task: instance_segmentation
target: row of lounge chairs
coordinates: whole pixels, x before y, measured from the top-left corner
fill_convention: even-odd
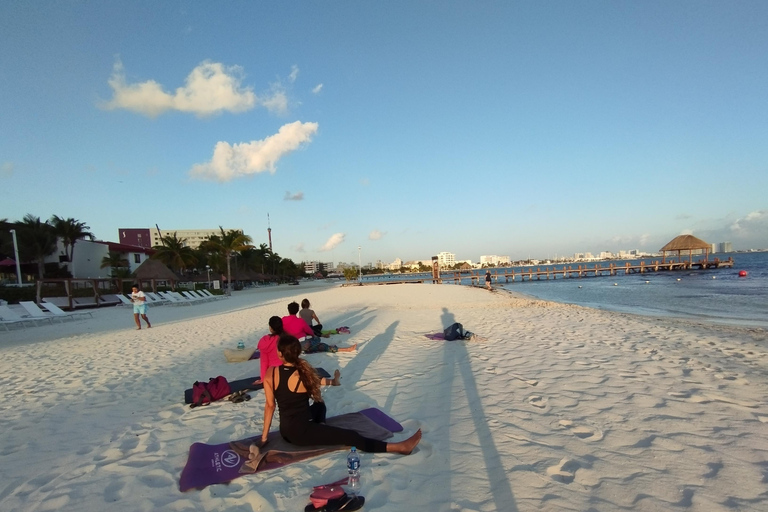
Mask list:
[[[196,291],[168,292],[144,292],[147,302],[150,306],[167,304],[172,305],[190,305],[217,300],[226,296],[220,295],[215,295],[207,290],[198,290]],[[117,297],[124,305],[133,305],[132,300],[123,295],[117,295]]]
[[[0,306],[0,323],[8,332],[11,325],[20,325],[26,330],[27,324],[38,325],[42,322],[47,322],[52,324],[54,320],[58,320],[62,321],[88,315],[90,318],[93,314],[89,311],[65,312],[53,303],[45,302],[41,302],[42,310],[35,302],[27,301],[22,301],[19,303],[26,312],[26,315],[21,315],[6,305]]]
[[[26,329],[27,325],[36,325],[47,322],[52,324],[54,320],[63,320],[87,316],[92,317],[92,313],[87,310],[81,310],[70,312],[65,312],[53,303],[44,299],[39,307],[34,301],[20,301],[20,305],[24,310],[26,314],[21,314],[7,305],[0,305],[0,325],[8,332],[11,326],[19,325]],[[217,300],[226,296],[213,294],[209,290],[166,292],[144,292],[149,305],[190,305]],[[116,294],[117,299],[124,305],[133,305],[130,299],[121,294]]]

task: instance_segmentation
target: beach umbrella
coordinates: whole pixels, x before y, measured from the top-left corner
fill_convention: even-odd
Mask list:
[[[16,264],[15,260],[7,257],[1,261],[0,262],[0,267],[8,267],[15,266]]]
[[[710,244],[692,235],[681,235],[676,237],[659,250],[663,253],[663,263],[667,252],[677,252],[679,260],[681,251],[689,251],[689,263],[691,260],[693,250],[705,250],[705,261],[707,258],[708,252],[711,248]]]

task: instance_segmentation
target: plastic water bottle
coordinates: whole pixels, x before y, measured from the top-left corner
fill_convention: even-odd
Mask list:
[[[360,492],[360,477],[359,473],[360,465],[360,458],[355,446],[353,446],[347,457],[348,480],[347,491],[350,495],[355,496]]]
[[[239,341],[237,345],[237,349],[240,350],[244,350],[245,346],[243,341]]]

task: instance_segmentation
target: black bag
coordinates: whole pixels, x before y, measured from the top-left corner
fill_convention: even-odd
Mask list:
[[[461,323],[455,323],[448,327],[444,331],[444,339],[450,341],[454,340],[459,339],[464,339],[464,331],[463,327]]]

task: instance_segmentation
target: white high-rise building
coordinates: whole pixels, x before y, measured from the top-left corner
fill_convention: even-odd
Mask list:
[[[480,260],[480,265],[492,265],[496,266],[503,265],[509,265],[511,260],[509,256],[485,255],[481,255]]]
[[[441,268],[445,268],[452,267],[455,263],[455,254],[447,252],[442,252],[437,255],[439,264]]]
[[[159,232],[155,229],[150,230],[152,242],[152,247],[162,245],[161,236],[172,236],[175,232],[177,239],[185,239],[185,245],[193,249],[197,249],[203,241],[207,240],[211,236],[221,236],[221,229],[207,229],[185,230],[160,230]],[[232,230],[228,229],[224,229],[225,233]]]

